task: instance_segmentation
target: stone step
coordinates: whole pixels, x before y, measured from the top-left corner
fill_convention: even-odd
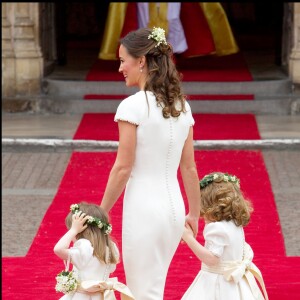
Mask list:
[[[269,80],[259,80],[244,82],[183,82],[182,86],[185,94],[189,95],[198,94],[253,94],[255,98],[263,96],[280,96],[292,94],[292,83],[290,79],[284,78],[285,79]],[[87,94],[131,95],[139,90],[136,88],[128,88],[123,81],[101,81],[97,82],[89,81],[62,80],[49,79],[45,78],[42,84],[44,94],[54,96],[54,95],[70,99],[73,98],[82,99]]]
[[[194,113],[243,113],[284,115],[290,114],[291,104],[295,98],[291,95],[286,95],[286,96],[262,97],[251,100],[193,100],[189,102]],[[42,99],[41,104],[41,109],[55,113],[71,113],[75,114],[90,113],[115,113],[118,106],[122,100],[121,99],[115,100],[110,99],[108,100],[86,100],[75,98],[72,99],[68,98],[53,96],[47,96]]]
[[[182,82],[184,94],[191,95],[253,95],[255,100],[238,100],[234,99],[222,100],[196,100],[198,99],[189,100],[194,113],[242,113],[265,114],[280,114],[285,115],[291,113],[291,104],[296,98],[293,94],[291,81],[287,78],[279,78],[281,79],[259,80],[244,82]],[[43,82],[43,94],[40,105],[41,109],[56,113],[71,113],[75,114],[80,113],[114,113],[122,99],[118,95],[131,95],[138,91],[137,87],[128,88],[123,81],[103,81],[95,82],[91,81],[69,80],[46,79]],[[116,99],[86,100],[82,100],[86,94],[116,95]]]
[[[80,151],[107,151],[116,150],[118,146],[118,141],[81,140],[63,139],[19,138],[2,138],[2,152],[22,152],[26,151],[35,152],[49,152]],[[293,150],[300,150],[300,139],[294,138],[296,139],[271,139],[249,140],[194,140],[194,148],[197,150],[212,150],[229,149],[254,150],[263,149],[286,150],[286,149]]]

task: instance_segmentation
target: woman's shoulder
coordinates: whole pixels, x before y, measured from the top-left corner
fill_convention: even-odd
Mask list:
[[[191,107],[189,103],[189,101],[185,100],[184,104],[185,102],[185,109],[187,112],[191,112]]]
[[[188,101],[186,99],[183,104],[184,104],[184,107],[183,114],[188,121],[189,125],[192,126],[195,124],[195,121],[193,117],[191,107]],[[180,108],[179,106],[178,108]]]
[[[144,115],[147,108],[147,104],[145,92],[144,91],[140,91],[122,100],[118,107],[114,120],[116,121],[120,120],[123,121],[127,121],[134,124],[139,125],[140,125]]]
[[[132,109],[139,109],[144,106],[147,106],[145,91],[140,91],[123,99],[119,105],[118,109],[125,109],[127,108],[131,110]]]
[[[184,111],[183,109],[184,114],[188,116],[192,116],[192,110],[190,105],[188,101],[186,100],[185,99],[183,103]],[[180,104],[180,107],[178,106],[179,109],[181,106],[181,105],[183,105],[178,103],[179,106]]]

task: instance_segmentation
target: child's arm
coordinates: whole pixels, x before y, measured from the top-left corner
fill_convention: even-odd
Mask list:
[[[76,235],[86,229],[88,225],[84,225],[89,217],[82,213],[79,217],[76,213],[72,217],[72,225],[69,231],[63,236],[61,238],[57,243],[54,248],[54,253],[59,257],[64,260],[68,260],[68,249],[72,241],[75,239]]]
[[[184,232],[182,238],[187,244],[188,246],[197,257],[200,260],[204,263],[209,266],[212,266],[218,264],[220,260],[219,257],[215,256],[213,253],[203,246],[194,238],[193,233],[193,232],[190,227],[185,227]]]

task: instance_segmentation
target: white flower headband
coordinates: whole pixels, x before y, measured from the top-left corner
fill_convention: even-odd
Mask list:
[[[102,230],[104,230],[104,234],[110,234],[112,230],[112,225],[109,223],[104,222],[98,218],[92,216],[88,216],[88,218],[87,222],[89,225],[96,226]],[[80,208],[78,204],[73,204],[70,206],[70,210],[73,214],[77,214],[79,215],[83,212],[79,210],[81,209]]]
[[[165,35],[165,30],[159,27],[153,27],[151,34],[149,34],[148,39],[154,39],[157,43],[158,44],[154,47],[157,47],[162,43],[166,45],[167,45],[167,43]]]
[[[205,175],[201,181],[200,182],[200,190],[202,187],[202,189],[204,188],[217,179],[220,179],[225,182],[229,182],[234,183],[239,187],[240,187],[240,180],[235,175],[231,175],[227,173],[223,174],[225,175],[214,173],[216,174]]]

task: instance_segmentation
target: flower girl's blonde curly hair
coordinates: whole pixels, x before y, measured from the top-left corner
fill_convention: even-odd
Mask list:
[[[213,222],[225,220],[228,221],[232,220],[238,226],[244,226],[248,224],[250,220],[250,216],[253,209],[250,201],[245,199],[241,190],[238,183],[228,181],[223,177],[227,174],[219,172],[214,172],[205,176],[209,176],[214,179],[202,189],[201,187],[201,201],[200,216],[209,221]]]

